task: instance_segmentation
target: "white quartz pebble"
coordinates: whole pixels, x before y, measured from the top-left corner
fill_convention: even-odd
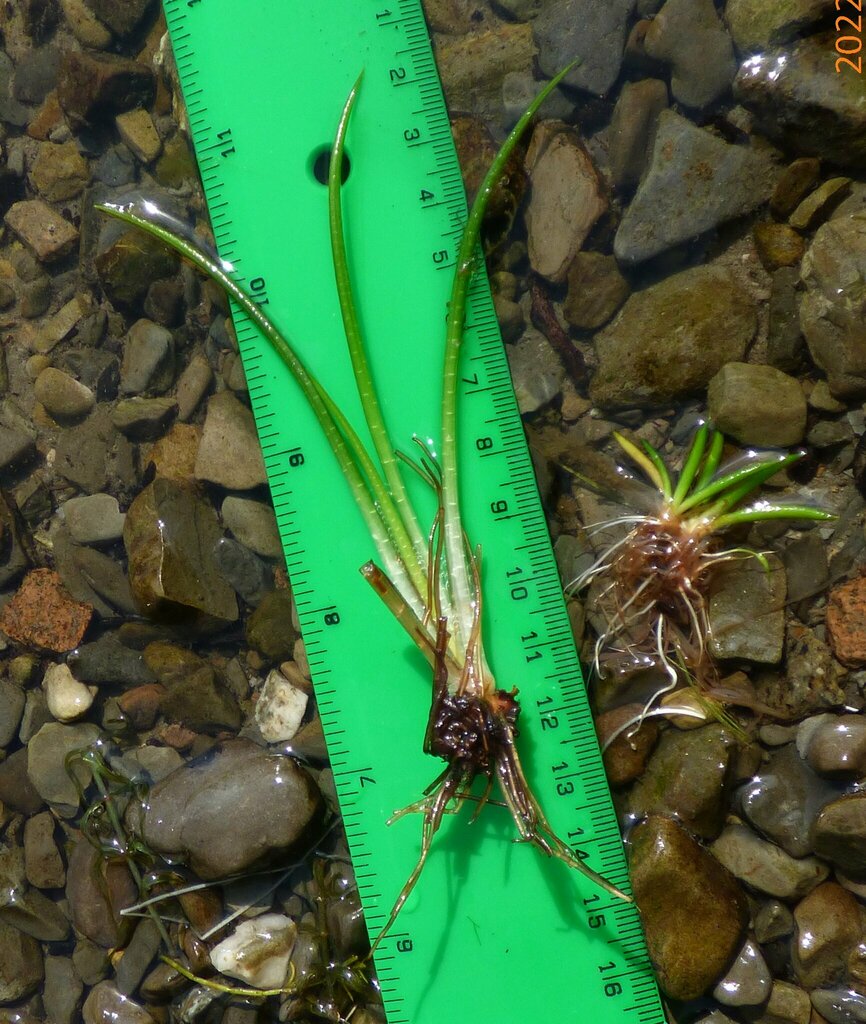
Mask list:
[[[275,669],[270,672],[261,691],[255,709],[255,718],[264,739],[269,743],[283,742],[292,738],[298,730],[307,706],[308,696],[294,685],[279,671]]]
[[[97,691],[97,687],[87,686],[76,679],[66,664],[56,664],[50,666],[45,673],[42,683],[50,713],[58,722],[71,722],[83,716],[91,706]]]
[[[294,922],[282,914],[265,914],[251,920],[243,922],[230,936],[218,944],[209,955],[214,967],[223,974],[239,979],[251,986],[260,989],[276,989],[284,986],[287,982],[286,975],[297,932]]]

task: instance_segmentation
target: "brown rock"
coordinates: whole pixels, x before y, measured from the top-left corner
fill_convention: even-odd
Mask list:
[[[33,199],[15,203],[5,215],[5,223],[34,253],[41,262],[52,262],[69,254],[78,242],[79,234],[76,228],[61,216],[51,207],[41,200]]]
[[[829,986],[843,976],[849,956],[858,943],[861,933],[859,904],[854,895],[834,882],[825,882],[807,895],[794,910],[796,928],[792,950],[792,962],[797,979],[804,988],[810,989]]]
[[[69,199],[79,194],[89,182],[90,176],[88,163],[81,155],[76,144],[70,141],[60,144],[46,143],[41,147],[30,172],[30,180],[42,196],[50,202],[57,202]]]
[[[195,464],[202,433],[201,426],[177,422],[166,435],[155,442],[146,457],[146,464],[152,466],[156,476],[181,481],[193,482],[195,478]]]
[[[630,858],[634,896],[642,915],[650,956],[657,971],[660,987],[672,998],[685,1001],[698,998],[714,984],[730,964],[741,945],[749,915],[745,895],[731,874],[680,827],[667,818],[652,815],[632,832]]]
[[[125,864],[118,860],[106,861],[98,850],[82,836],[73,847],[69,857],[67,887],[67,894],[73,924],[77,932],[104,948],[112,948],[122,943],[131,930],[132,919],[121,917],[120,911],[134,903],[138,897],[137,888]]]
[[[140,106],[149,106],[154,97],[155,83],[153,72],[143,64],[113,55],[68,51],[63,56],[58,78],[58,98],[72,126],[92,125],[103,119]]]
[[[814,1017],[808,993],[798,986],[782,981],[774,981],[770,997],[763,1013],[754,1024],[813,1024],[818,1024]]]
[[[627,189],[636,186],[643,172],[650,154],[655,128],[659,113],[668,107],[668,92],[666,83],[657,79],[648,78],[637,82],[628,82],[623,87],[613,113],[610,128],[610,163],[612,179],[618,189]]]
[[[838,660],[851,669],[866,665],[866,577],[860,577],[833,589],[829,596],[826,620],[831,645]]]
[[[842,796],[823,807],[813,823],[811,835],[814,852],[851,877],[858,879],[866,878],[866,793],[854,792]]]
[[[657,723],[652,720],[645,720],[638,729],[628,728],[618,735],[603,753],[603,761],[610,785],[615,788],[624,786],[638,778],[643,771],[649,756],[657,740],[659,731]],[[641,713],[642,705],[629,704],[604,713],[595,721],[600,744],[604,744],[607,739],[626,723],[634,721],[636,715]]]
[[[124,692],[118,699],[118,705],[123,713],[137,731],[146,730],[152,728],[159,713],[162,700],[166,692],[164,687],[158,684],[144,684]]]
[[[789,226],[770,222],[755,224],[753,232],[757,253],[765,269],[771,271],[783,266],[793,266],[798,264],[805,250],[805,243],[802,237]]]
[[[63,112],[58,100],[56,90],[52,90],[47,96],[30,121],[27,127],[27,135],[42,142],[49,138],[50,133],[63,122]]]
[[[48,569],[36,569],[27,574],[15,595],[0,613],[0,627],[11,638],[25,645],[59,653],[74,650],[82,640],[93,614],[92,606],[71,600],[57,573]]]
[[[23,933],[5,922],[0,921],[0,949],[3,953],[0,957],[0,1004],[13,1003],[30,995],[39,987],[44,975],[43,957],[39,943],[32,937]],[[33,1018],[22,1018],[16,1013],[8,1018],[11,1024],[25,1019],[32,1022]]]
[[[814,157],[804,157],[793,161],[784,171],[777,182],[769,204],[772,214],[780,219],[786,218],[802,202],[818,181],[821,167],[820,160]]]
[[[846,177],[835,177],[824,182],[802,201],[790,215],[790,223],[793,228],[806,231],[813,230],[821,223],[829,217],[833,211],[850,192],[851,179]]]
[[[24,845],[25,867],[27,878],[31,885],[41,888],[61,888],[65,882],[65,868],[54,838],[55,821],[51,813],[45,811],[30,818],[25,822],[24,837]]]
[[[629,296],[630,286],[619,270],[615,257],[595,252],[579,252],[568,269],[568,291],[563,306],[563,314],[570,325],[581,330],[593,330],[607,323]]]
[[[179,616],[195,619],[234,621],[238,615],[235,594],[219,573],[213,560],[214,547],[223,535],[215,511],[197,493],[194,487],[174,480],[158,478],[138,495],[128,510],[124,526],[124,543],[129,557],[129,579],[137,604],[151,616],[168,616],[174,620]]]
[[[529,257],[533,270],[549,280],[559,283],[564,281],[567,272],[593,226],[606,211],[608,206],[599,175],[589,155],[575,134],[554,122],[541,125],[534,133],[527,158],[533,188],[526,215]]]

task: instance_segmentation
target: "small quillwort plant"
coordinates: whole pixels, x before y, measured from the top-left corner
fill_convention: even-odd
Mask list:
[[[479,236],[488,201],[507,160],[542,103],[571,67],[550,80],[519,120],[495,158],[472,204],[459,249],[447,313],[442,381],[440,457],[416,439],[420,451],[414,460],[397,451],[388,433],[365,352],[349,272],[343,231],[340,187],[345,139],[361,80],[356,81],[342,111],[332,149],[328,181],[330,237],[339,302],[357,388],[375,451],[370,453],[325,388],[301,360],[289,340],[236,283],[217,258],[130,207],[98,206],[103,212],[139,228],[169,246],[225,289],[279,354],[316,417],[366,523],[382,564],[369,560],[360,570],[426,658],[432,673],[432,699],[424,743],[425,752],[443,760],[446,766],[419,800],[394,817],[414,811],[423,817],[420,857],[398,897],[382,935],[388,930],[417,882],[443,818],[471,800],[478,814],[496,785],[521,839],[576,869],[617,897],[631,899],[586,865],[553,830],[526,780],[515,741],[520,708],[516,689],[502,688],[494,677],[483,645],[480,555],[467,539],[461,518],[457,452],[457,385],[469,282],[480,261]],[[438,511],[425,533],[411,504],[401,473],[408,468],[421,476],[435,493]],[[473,783],[479,778],[486,783],[480,798],[472,794]]]
[[[772,568],[765,554],[745,546],[724,546],[724,534],[734,527],[773,520],[821,522],[835,518],[825,510],[802,504],[777,502],[758,495],[758,490],[769,478],[801,459],[803,452],[744,451],[722,465],[724,434],[702,423],[688,447],[678,476],[673,476],[656,448],[644,440],[642,448],[619,433],[613,434],[622,451],[652,485],[653,495],[646,512],[624,515],[594,528],[597,533],[613,527],[629,527],[627,533],[602,550],[592,565],[568,587],[574,593],[592,586],[591,602],[605,624],[597,637],[592,667],[597,677],[624,676],[646,669],[661,669],[664,681],[635,720],[622,725],[616,734],[638,725],[649,713],[724,718],[724,696],[718,688],[718,670],[710,649],[711,631],[708,612],[709,589],[715,569],[736,559],[753,558],[767,573]]]

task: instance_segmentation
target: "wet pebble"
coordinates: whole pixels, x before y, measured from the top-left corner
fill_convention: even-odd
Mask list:
[[[534,132],[527,158],[528,168],[533,185],[526,216],[530,264],[537,273],[555,283],[563,282],[570,266],[593,226],[607,209],[600,178],[590,156],[573,132],[542,126]]]
[[[159,156],[162,148],[162,142],[149,112],[141,107],[118,115],[114,120],[121,139],[135,156],[143,163],[151,163]]]
[[[78,230],[51,207],[42,200],[33,199],[16,202],[7,212],[4,219],[7,225],[35,255],[42,263],[51,263],[68,255],[72,252],[79,240]]]
[[[246,637],[250,646],[275,662],[282,661],[292,657],[294,653],[296,633],[291,627],[292,619],[292,602],[291,595],[287,590],[277,589],[266,594],[246,623]]]
[[[47,723],[31,738],[27,748],[27,772],[31,783],[44,800],[62,810],[77,807],[79,802],[78,792],[65,764],[67,754],[92,745],[99,738],[99,731],[95,725],[87,723],[74,725]],[[82,768],[77,768],[74,773],[83,781],[87,782],[87,772]]]
[[[713,990],[714,997],[724,1005],[734,1007],[749,1007],[760,1006],[768,1000],[772,986],[772,977],[758,945],[751,939],[747,939],[732,965]]]
[[[234,621],[238,615],[235,596],[218,572],[211,554],[222,534],[215,512],[191,486],[163,478],[158,478],[137,496],[127,512],[124,528],[124,542],[129,560],[130,583],[137,602],[152,615],[163,613],[178,614],[182,609],[225,621]]]
[[[561,392],[565,374],[562,364],[545,336],[534,328],[528,328],[517,342],[508,346],[506,352],[510,369],[515,381],[515,393],[521,414],[527,415],[538,411],[549,404]]]
[[[671,66],[671,89],[674,99],[688,107],[702,108],[711,104],[729,89],[737,69],[731,40],[717,13],[712,0],[668,0],[649,25],[644,41],[645,52],[651,57]]]
[[[813,851],[844,872],[861,878],[866,870],[866,793],[857,792],[843,796],[825,805],[816,818],[812,830]]]
[[[568,85],[604,96],[617,78],[622,60],[628,20],[634,7],[634,0],[615,0],[587,3],[582,0],[551,0],[543,4],[539,13],[532,23],[533,36],[539,52],[539,63],[544,74],[551,77],[579,57],[579,65],[565,78]]]
[[[222,973],[238,979],[254,987],[264,989],[279,988],[286,984],[286,975],[297,932],[296,926],[290,918],[279,914],[265,914],[239,925],[231,935],[214,947],[210,954],[212,965]]]
[[[149,805],[143,820],[144,839],[158,852],[188,855],[192,868],[204,880],[240,873],[288,848],[301,837],[320,805],[320,798],[310,778],[289,758],[268,752],[248,741],[237,739],[218,746],[197,762],[191,762],[154,786],[149,795]],[[226,828],[227,814],[233,827]]]
[[[36,940],[0,920],[0,948],[3,952],[0,962],[0,1005],[7,1005],[31,995],[42,982],[44,974],[42,950]]]
[[[808,993],[798,986],[779,980],[774,980],[770,998],[764,1012],[755,1020],[754,1024],[810,1024],[811,1016],[811,1005]]]
[[[0,920],[14,927],[21,932],[43,942],[57,943],[66,940],[70,933],[69,920],[57,904],[36,888],[17,889],[0,909]]]
[[[47,202],[59,202],[70,199],[79,194],[89,184],[90,174],[88,162],[79,152],[77,146],[72,140],[61,144],[45,143],[40,147],[30,171],[30,177],[33,184]]]
[[[628,82],[623,85],[611,119],[610,132],[609,159],[612,178],[618,189],[629,189],[637,185],[649,159],[652,140],[659,114],[668,107],[668,91],[665,82],[658,79],[647,78],[636,82]]]
[[[125,516],[120,512],[116,497],[106,493],[101,493],[69,499],[60,506],[59,512],[73,540],[80,544],[98,544],[111,542],[121,538]]]
[[[627,264],[643,261],[732,219],[748,213],[769,198],[774,182],[774,171],[766,158],[746,146],[727,143],[675,112],[664,110],[659,115],[651,162],[622,220],[614,241],[614,252],[618,259]],[[683,180],[689,181],[688,191],[682,188]]]
[[[788,543],[780,554],[785,567],[787,582],[787,599],[792,604],[813,596],[824,591],[829,583],[828,560],[826,543],[816,534],[811,532]]]
[[[70,655],[69,662],[77,678],[88,683],[132,686],[154,682],[156,678],[145,662],[142,653],[124,645],[116,633],[106,633],[96,641],[82,645]]]
[[[516,73],[532,74],[535,49],[530,25],[515,23],[501,23],[490,29],[442,38],[436,54],[438,70],[448,104],[451,109],[483,118],[503,132],[501,84],[506,75]]]
[[[783,267],[798,266],[805,250],[805,241],[791,226],[769,222],[763,222],[755,225],[753,232],[756,251],[765,269],[771,271]]]
[[[696,999],[716,983],[741,944],[748,917],[745,897],[733,877],[686,832],[669,819],[652,816],[631,833],[630,865],[635,898],[641,911],[649,949],[663,991],[672,998],[683,1000]]]
[[[195,473],[198,480],[212,482],[232,490],[248,490],[266,483],[266,475],[252,414],[230,391],[223,391],[211,397],[208,403],[204,429],[196,460]]]
[[[615,259],[611,256],[595,252],[579,252],[570,265],[567,275],[568,291],[562,308],[563,316],[570,325],[582,330],[594,330],[606,324],[623,304],[630,293],[629,284],[620,272]]]
[[[709,615],[712,651],[719,658],[741,658],[765,664],[775,664],[781,661],[785,636],[785,612],[786,582],[784,568],[778,556],[769,554],[770,573],[753,559],[737,561],[724,565],[713,574],[709,605]]]
[[[85,1001],[82,1011],[84,1024],[155,1024],[154,1019],[139,1003],[120,993],[112,982],[103,981],[93,988]]]
[[[17,734],[18,728],[25,705],[25,695],[22,687],[12,680],[7,678],[0,678],[0,747],[7,747]]]
[[[725,9],[726,20],[738,49],[748,53],[757,53],[795,38],[806,29],[821,18],[826,12],[825,0],[788,0],[784,3],[767,4],[761,0],[728,0]]]
[[[811,852],[810,827],[821,804],[831,799],[834,793],[831,787],[816,778],[802,760],[794,744],[787,743],[771,754],[766,763],[739,791],[738,800],[743,814],[755,828],[794,857],[803,857]]]
[[[171,332],[147,319],[140,319],[131,327],[125,343],[121,369],[120,392],[127,395],[140,395],[150,393],[161,394],[172,385],[174,374],[174,344]]]
[[[92,705],[97,691],[96,687],[89,686],[77,681],[67,664],[54,664],[47,669],[43,678],[42,685],[46,695],[48,708],[54,718],[61,722],[71,722],[83,717]]]
[[[645,719],[638,730],[634,730],[632,724],[642,711],[643,705],[632,704],[604,712],[595,718],[599,742],[603,748],[604,766],[610,786],[619,788],[637,779],[642,774],[660,733],[658,725],[653,719]],[[608,738],[618,732],[617,738],[605,748]],[[627,723],[630,727],[620,733],[619,729]]]
[[[50,889],[61,888],[65,883],[65,867],[54,837],[55,831],[55,820],[49,812],[42,812],[27,819],[24,830],[24,860],[26,876],[30,884],[39,888]]]
[[[866,113],[862,101],[862,83],[856,74],[838,74],[833,61],[826,60],[828,38],[816,34],[783,49],[767,49],[743,62],[737,75],[734,88],[735,97],[752,112],[762,133],[801,155],[812,155],[822,157],[842,166],[860,167],[866,150]]]
[[[745,445],[760,445],[772,447],[788,447],[798,444],[803,438],[806,426],[807,406],[804,393],[797,380],[770,366],[741,362],[731,362],[725,364],[710,382],[707,394],[708,412],[718,429]]]
[[[797,980],[806,989],[826,987],[839,980],[845,973],[849,957],[859,942],[861,931],[860,907],[856,898],[836,883],[827,882],[820,885],[805,897],[794,910],[795,930],[792,948],[792,961]]]
[[[45,956],[44,966],[45,970],[45,983],[43,998],[46,1010],[53,1024],[75,1024],[79,1019],[80,1004],[84,986],[76,973],[71,959],[65,956]]]
[[[152,440],[164,434],[169,425],[176,418],[177,408],[175,400],[167,397],[155,398],[136,397],[120,400],[111,412],[111,421],[115,428],[128,437],[134,440]]]
[[[753,918],[755,937],[760,944],[767,944],[786,937],[792,933],[794,929],[793,915],[786,905],[777,900],[772,899],[761,903]]]
[[[211,385],[213,376],[212,370],[206,359],[199,353],[192,357],[178,380],[176,392],[176,398],[178,406],[178,418],[184,422],[190,418],[198,407]]]
[[[202,433],[198,425],[176,422],[167,433],[153,444],[146,455],[146,462],[156,476],[180,481],[195,482],[195,463]]]
[[[139,921],[119,963],[116,974],[116,984],[120,993],[130,996],[135,994],[148,968],[157,956],[160,950],[162,939],[154,922],[147,917]]]
[[[852,781],[866,776],[866,720],[860,715],[849,714],[835,715],[826,714],[809,718],[799,725],[797,737],[797,745],[801,755],[815,772],[829,780]]]
[[[729,824],[711,847],[712,854],[739,879],[757,891],[783,899],[803,896],[828,876],[829,868],[815,857],[794,858],[772,843],[760,838],[743,824]]]
[[[757,328],[756,309],[752,299],[724,268],[709,265],[685,270],[630,296],[616,318],[594,337],[599,365],[590,387],[590,398],[602,408],[668,403],[704,388],[725,363],[742,358]]]
[[[268,675],[255,707],[255,719],[263,738],[269,743],[275,743],[292,739],[297,732],[306,710],[308,699],[307,694],[298,689],[278,670],[272,670]]]
[[[270,558],[279,558],[282,553],[281,542],[273,509],[270,505],[239,496],[230,495],[224,499],[220,510],[223,523],[240,542],[257,554]]]
[[[136,230],[131,230],[123,233],[97,254],[94,262],[101,283],[111,303],[122,309],[137,310],[144,299],[152,282],[171,276],[177,271],[178,259],[162,244]]]
[[[845,987],[826,988],[811,992],[811,998],[814,1008],[830,1024],[859,1024],[866,1021],[866,995],[853,988]]]
[[[851,183],[851,179],[846,177],[835,177],[824,182],[802,201],[790,215],[789,222],[792,227],[800,231],[814,230],[823,221],[827,219],[834,209],[848,193]]]
[[[821,166],[820,160],[812,157],[802,157],[792,161],[780,175],[770,200],[770,209],[774,216],[780,219],[786,218],[795,210],[819,181]],[[753,3],[755,0],[739,0],[739,2]],[[807,0],[820,4],[824,0]]]
[[[698,837],[711,839],[718,835],[722,827],[726,811],[727,784],[735,740],[722,726],[712,724],[693,731],[668,730],[664,732],[643,773],[630,792],[629,813],[638,818],[652,814],[667,815],[676,819]]]
[[[244,602],[254,608],[260,604],[266,594],[273,589],[273,576],[267,565],[251,551],[243,545],[229,538],[221,538],[214,549],[214,560],[220,574]]]
[[[73,924],[76,932],[104,949],[114,948],[125,941],[132,927],[133,919],[121,916],[120,911],[138,900],[138,890],[125,864],[119,860],[107,860],[85,837],[80,837],[71,850],[69,857],[66,892]]]

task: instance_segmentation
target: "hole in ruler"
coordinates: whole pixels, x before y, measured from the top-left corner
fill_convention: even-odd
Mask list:
[[[327,185],[330,162],[330,145],[324,145],[313,152],[311,160],[311,172],[316,181],[323,185]],[[342,166],[341,181],[344,185],[351,172],[351,161],[348,154],[344,150]]]

